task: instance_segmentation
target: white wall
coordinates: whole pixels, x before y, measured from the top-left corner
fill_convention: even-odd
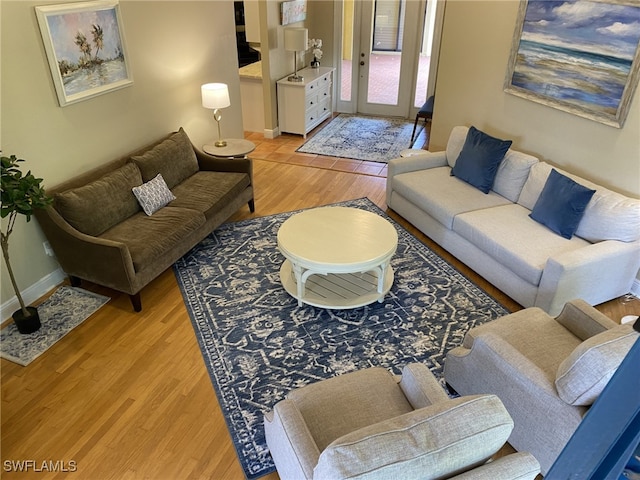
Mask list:
[[[446,5],[430,149],[440,149],[445,146],[451,128],[456,125],[472,125],[499,137],[513,140],[515,148],[531,153],[546,161],[612,189],[634,197],[640,196],[640,89],[636,90],[626,122],[622,129],[611,127],[502,92],[519,5],[518,1],[449,0]]]
[[[0,5],[1,37],[1,122],[0,141],[4,155],[14,154],[26,160],[25,166],[44,179],[44,186],[53,185],[153,141],[183,126],[194,143],[200,146],[216,135],[212,112],[201,107],[200,85],[209,82],[229,83],[231,106],[223,111],[222,136],[243,138],[233,4],[233,0],[175,1],[141,1],[119,0],[134,83],[129,87],[62,108],[58,104],[34,10],[35,5],[63,3],[58,0],[51,1],[1,0]],[[10,242],[11,260],[21,290],[31,286],[59,269],[56,261],[45,254],[42,244],[45,240],[35,220],[27,224],[20,218]],[[3,261],[0,302],[4,305],[14,296]],[[2,319],[9,317],[12,312],[3,312]]]
[[[446,4],[432,128],[429,148],[434,151],[443,149],[453,125],[471,125],[501,138],[514,140],[514,148],[532,154],[545,161],[611,189],[636,198],[640,197],[640,89],[636,90],[625,124],[621,130],[505,93],[503,87],[519,5],[518,1],[449,0]]]
[[[307,27],[307,21],[302,21],[283,26],[280,20],[280,2],[271,0],[260,0],[262,62],[263,70],[263,89],[265,104],[265,131],[269,131],[275,136],[278,132],[277,92],[276,81],[294,72],[294,53],[284,50],[284,29],[290,27]],[[302,52],[298,56],[298,68],[302,69],[305,65]]]
[[[294,60],[293,53],[284,50],[284,28],[291,27],[306,27],[309,31],[309,38],[323,38],[323,55],[322,64],[327,66],[332,65],[333,31],[333,2],[326,0],[307,0],[307,19],[283,27],[280,22],[280,2],[272,0],[258,0],[260,19],[262,63],[263,85],[265,117],[265,130],[276,132],[278,127],[277,106],[277,92],[276,81],[294,72]],[[309,54],[305,55],[300,53],[298,59],[298,69],[306,67],[311,59]]]

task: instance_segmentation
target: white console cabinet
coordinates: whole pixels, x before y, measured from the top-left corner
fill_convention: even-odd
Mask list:
[[[281,132],[300,134],[306,138],[307,133],[332,115],[333,76],[334,68],[330,67],[321,67],[317,68],[308,68],[298,71],[298,75],[304,76],[304,80],[300,82],[292,82],[287,80],[288,76],[278,81],[277,86],[278,110],[279,128]]]

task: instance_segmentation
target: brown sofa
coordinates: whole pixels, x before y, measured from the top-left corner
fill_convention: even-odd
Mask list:
[[[205,154],[193,146],[182,128],[153,144],[47,190],[54,200],[50,206],[37,212],[36,216],[63,270],[68,274],[73,285],[78,285],[82,279],[129,294],[135,311],[141,311],[140,291],[246,203],[252,213],[255,209],[252,173],[252,161],[248,159],[221,159]],[[170,191],[164,190],[173,200],[150,215],[143,210],[132,189],[156,179],[159,173]]]

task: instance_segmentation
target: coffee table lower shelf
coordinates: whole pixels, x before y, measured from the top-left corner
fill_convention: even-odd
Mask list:
[[[370,304],[376,301],[382,301],[391,288],[394,278],[394,272],[390,265],[386,270],[382,292],[378,292],[378,275],[373,271],[361,273],[346,273],[312,274],[306,281],[303,295],[301,299],[298,298],[296,280],[290,260],[284,260],[280,270],[280,279],[286,291],[293,297],[302,302],[313,306],[330,309],[346,309],[355,308]]]

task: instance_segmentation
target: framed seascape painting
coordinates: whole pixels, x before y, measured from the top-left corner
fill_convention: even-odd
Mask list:
[[[37,17],[48,61],[60,106],[64,106],[131,85],[133,81],[127,57],[118,0],[98,0],[87,2],[62,4],[35,7]]]
[[[639,77],[640,53],[640,3],[635,0],[521,0],[520,8],[504,87],[506,92],[599,122],[619,128],[623,126]]]

